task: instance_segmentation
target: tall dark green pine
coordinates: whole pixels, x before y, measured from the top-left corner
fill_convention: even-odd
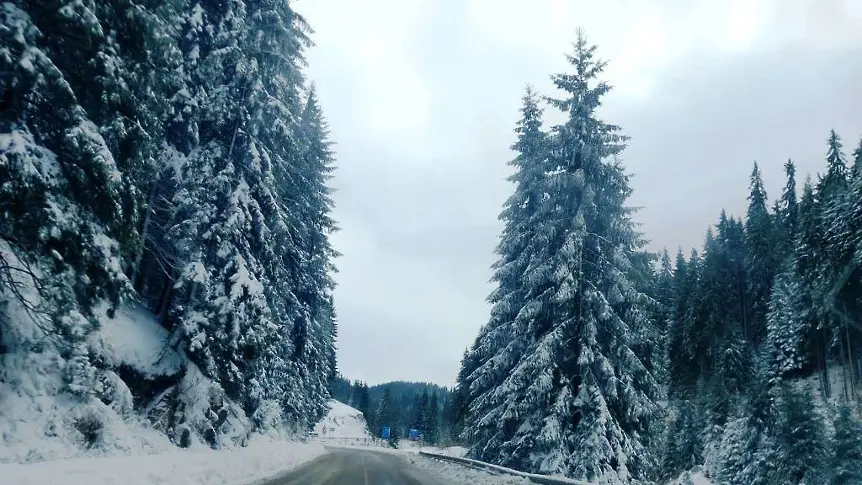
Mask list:
[[[672,278],[672,298],[668,305],[668,328],[665,342],[668,368],[668,391],[669,397],[674,398],[685,396],[692,392],[695,381],[694,365],[695,361],[691,321],[691,310],[696,282],[690,273],[697,261],[693,260],[691,265],[687,264],[681,249],[677,253]]]
[[[92,308],[106,299],[114,308],[128,287],[124,274],[138,241],[139,221],[143,199],[138,184],[144,184],[160,139],[165,96],[174,59],[167,21],[177,2],[164,2],[160,7],[162,18],[147,4],[115,1],[79,2],[62,0],[51,2],[9,2],[0,8],[0,82],[4,92],[0,107],[0,176],[4,181],[0,194],[0,238],[22,264],[34,264],[44,276],[36,283],[43,303],[36,313],[46,318],[41,324],[68,363],[65,367],[67,388],[78,394],[91,394],[95,384],[85,339],[98,326]],[[0,278],[4,290],[13,289],[13,280],[6,275]],[[16,267],[19,262],[2,260],[0,264]]]
[[[862,424],[857,417],[853,415],[853,409],[848,405],[842,405],[834,422],[835,434],[832,444],[830,468],[831,472],[830,485],[848,485],[862,483]]]
[[[854,161],[848,172],[847,185],[843,192],[836,195],[826,214],[822,215],[825,234],[823,279],[828,281],[823,290],[824,305],[833,324],[835,335],[841,339],[841,356],[843,363],[854,357],[853,353],[858,351],[854,342],[858,337],[860,322],[858,316],[862,310],[862,222],[859,218],[862,212],[862,142],[859,149],[854,152]],[[849,366],[851,380],[856,380],[855,366]]]
[[[541,234],[537,217],[545,203],[544,198],[545,179],[548,168],[547,134],[542,131],[542,114],[536,94],[528,87],[522,101],[521,118],[515,129],[517,140],[512,147],[518,154],[510,163],[517,171],[508,179],[515,184],[515,192],[506,202],[500,217],[506,224],[495,252],[501,257],[494,265],[492,279],[498,285],[487,299],[492,306],[490,320],[481,330],[472,347],[464,356],[457,381],[456,395],[462,423],[466,424],[466,419],[493,421],[500,418],[506,401],[506,396],[493,392],[503,381],[525,353],[525,338],[530,317],[530,308],[524,313],[526,292],[523,286],[524,275],[535,258],[545,234]],[[500,437],[494,437],[497,431],[483,426],[467,426],[465,439],[471,443],[483,441],[489,455],[502,443]]]
[[[520,253],[529,257],[525,272],[516,272],[524,306],[515,308],[515,338],[485,359],[485,366],[504,371],[504,380],[472,399],[467,433],[473,433],[472,456],[533,472],[563,474],[577,478],[635,480],[648,476],[654,462],[648,440],[659,386],[633,347],[638,342],[636,337],[653,325],[646,310],[647,297],[637,288],[643,276],[639,263],[643,241],[630,217],[632,210],[624,204],[631,191],[625,172],[616,157],[623,150],[625,138],[617,127],[599,120],[595,113],[611,86],[598,80],[606,64],[595,59],[595,49],[581,32],[568,59],[573,72],[552,76],[555,84],[565,96],[547,101],[566,115],[566,121],[552,129],[549,165],[541,188],[539,209],[530,221],[532,231],[524,241],[529,249]],[[522,356],[513,362],[509,348],[516,346]],[[491,342],[484,332],[477,341],[478,346]]]
[[[432,394],[426,410],[426,414],[424,430],[424,441],[433,445],[438,443],[440,438],[440,408],[438,396],[436,392]]]
[[[784,164],[787,180],[775,214],[778,237],[776,251],[779,272],[776,277],[770,299],[767,317],[767,350],[769,361],[769,375],[771,379],[776,380],[785,376],[789,373],[797,372],[807,367],[810,348],[808,340],[811,330],[813,311],[810,298],[806,298],[805,286],[797,265],[797,247],[799,239],[799,205],[797,201],[795,171],[795,166],[791,160]]]
[[[767,209],[767,196],[763,184],[759,168],[755,162],[751,177],[749,203],[745,227],[745,239],[747,283],[746,313],[743,337],[756,348],[766,337],[766,315],[769,309],[769,300],[776,268],[775,246],[776,242],[776,233],[772,218]]]
[[[796,167],[792,160],[788,160],[784,165],[786,180],[785,186],[781,196],[777,203],[777,210],[775,214],[777,222],[778,238],[777,237],[778,245],[777,254],[792,258],[792,254],[795,250],[795,241],[798,229],[798,209],[796,175]]]
[[[777,415],[777,421],[774,432],[775,452],[771,457],[773,472],[770,483],[823,483],[825,472],[824,468],[828,462],[829,452],[829,436],[824,433],[825,423],[815,407],[809,394],[791,388],[789,384],[785,384],[781,389]]]

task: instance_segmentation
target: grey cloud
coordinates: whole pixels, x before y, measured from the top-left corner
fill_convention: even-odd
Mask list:
[[[525,83],[533,83],[550,95],[547,53],[538,55],[525,49],[498,48],[469,33],[461,2],[441,2],[430,10],[424,29],[415,32],[407,48],[431,94],[428,128],[418,140],[377,140],[363,125],[361,93],[344,68],[322,56],[313,59],[312,68],[337,146],[339,169],[334,180],[337,217],[344,229],[335,239],[342,256],[335,301],[340,317],[339,364],[346,376],[377,382],[394,379],[423,379],[451,385],[462,353],[487,318],[488,279],[501,224],[496,218],[511,188],[505,181],[512,133]],[[847,146],[855,146],[862,131],[862,67],[858,61],[862,52],[825,52],[796,46],[794,50],[759,52],[740,57],[694,57],[677,60],[647,99],[635,101],[610,94],[602,115],[623,127],[632,139],[623,159],[634,174],[632,204],[645,207],[637,216],[654,247],[700,246],[704,232],[723,206],[735,214],[743,214],[749,173],[754,159],[762,163],[770,196],[777,196],[783,183],[781,164],[790,156],[800,164],[800,173],[821,169],[826,133],[833,127],[846,137]],[[570,46],[560,45],[558,57]]]
[[[643,222],[654,247],[700,246],[707,225],[716,221],[721,207],[737,215],[744,215],[749,175],[754,161],[759,162],[770,197],[778,197],[784,182],[782,165],[790,157],[797,163],[800,183],[806,173],[820,171],[824,164],[826,136],[832,127],[845,137],[847,148],[855,147],[862,133],[862,89],[861,50],[839,52],[793,49],[734,58],[699,58],[677,63],[677,68],[661,82],[649,100],[637,106],[611,105],[607,115],[620,122],[632,139],[624,157],[630,170],[634,172],[632,204],[645,207],[638,217]]]

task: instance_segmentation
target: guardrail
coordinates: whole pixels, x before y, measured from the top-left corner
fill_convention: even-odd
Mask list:
[[[526,478],[535,483],[546,485],[591,485],[587,482],[560,477],[556,477],[527,473],[476,460],[427,452],[423,451],[419,451],[419,455],[434,459],[451,462],[477,469],[488,471],[496,473],[522,477]]]

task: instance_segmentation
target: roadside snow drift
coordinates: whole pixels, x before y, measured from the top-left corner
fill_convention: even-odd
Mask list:
[[[0,464],[0,475],[3,483],[19,485],[228,485],[249,484],[293,468],[324,453],[323,445],[318,444],[284,443],[259,437],[247,447],[214,451],[202,448],[197,451],[183,450],[155,455],[137,456],[122,456],[99,458],[83,458],[28,464]]]
[[[328,403],[330,409],[326,416],[315,426],[314,430],[320,438],[361,439],[365,439],[372,438],[367,429],[365,418],[360,411],[336,400],[330,400]]]

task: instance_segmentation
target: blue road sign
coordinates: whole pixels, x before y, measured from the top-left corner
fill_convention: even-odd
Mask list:
[[[389,439],[390,437],[390,427],[383,427],[382,429],[382,433],[381,435],[382,439]]]
[[[409,429],[408,436],[409,440],[415,441],[419,439],[420,433],[418,429]]]

